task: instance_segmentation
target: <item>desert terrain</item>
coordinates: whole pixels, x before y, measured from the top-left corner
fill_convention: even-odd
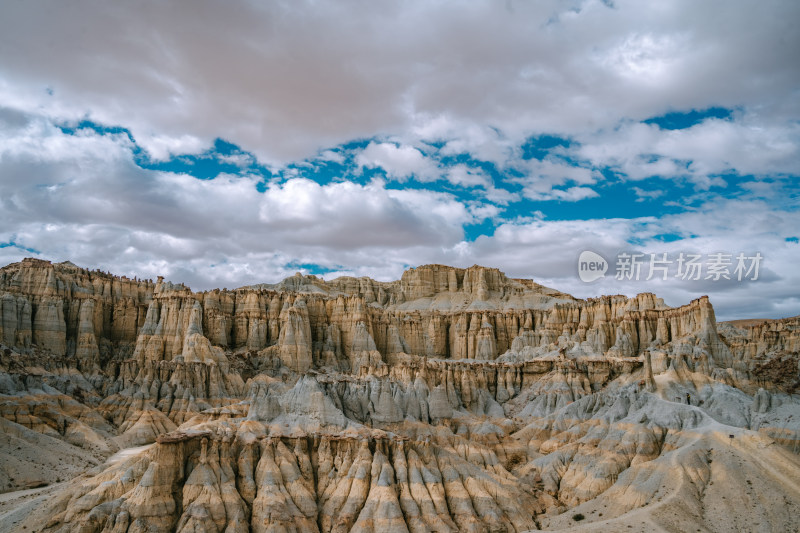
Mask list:
[[[27,259],[0,270],[0,532],[80,532],[453,531],[800,531],[800,318],[717,322],[712,304],[706,296],[673,308],[651,293],[581,300],[529,280],[511,279],[495,268],[427,265],[406,271],[398,282],[378,282],[368,278],[323,279],[297,274],[278,283],[202,292],[162,280],[129,279],[64,263]]]

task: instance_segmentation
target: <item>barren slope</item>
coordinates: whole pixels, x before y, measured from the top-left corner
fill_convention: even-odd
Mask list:
[[[50,490],[4,497],[0,504],[0,531],[519,531],[543,529],[674,531],[788,531],[800,529],[800,400],[797,396],[800,318],[717,324],[707,297],[673,309],[651,294],[580,300],[530,281],[510,279],[495,269],[430,265],[407,271],[399,281],[384,284],[365,278],[322,279],[297,275],[278,284],[196,293],[181,285],[121,278],[64,264],[28,260],[0,269],[0,422],[3,426],[0,477],[7,491],[82,474]],[[105,464],[103,460],[121,449],[131,450]]]

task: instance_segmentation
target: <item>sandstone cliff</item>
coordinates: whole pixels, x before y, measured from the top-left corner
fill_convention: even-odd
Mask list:
[[[57,497],[38,503],[41,512],[13,526],[49,531],[397,531],[524,531],[553,522],[568,509],[590,506],[618,493],[617,517],[678,489],[682,478],[664,478],[660,467],[680,455],[699,499],[708,488],[710,442],[692,435],[727,431],[783,446],[777,457],[799,473],[790,452],[800,452],[800,400],[792,395],[800,384],[798,318],[749,324],[717,324],[712,305],[706,296],[674,309],[651,293],[581,300],[528,280],[510,279],[494,268],[429,265],[406,271],[399,281],[384,283],[365,278],[322,279],[298,274],[279,283],[197,293],[180,284],[132,279],[29,259],[0,269],[0,415],[10,436],[0,452],[13,456],[12,446],[26,439],[72,460],[79,471],[100,463],[115,450],[156,442],[149,450],[122,463],[92,469]],[[0,480],[6,490],[23,487],[32,480],[6,473]],[[658,480],[671,484],[663,494],[647,488]]]

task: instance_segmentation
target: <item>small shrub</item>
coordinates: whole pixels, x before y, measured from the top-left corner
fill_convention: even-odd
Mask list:
[[[505,466],[506,470],[510,471],[524,462],[525,458],[519,454],[514,454],[508,458],[507,462]]]
[[[576,514],[572,516],[572,518],[575,521],[580,521],[584,519],[585,517],[583,514],[579,513]]]

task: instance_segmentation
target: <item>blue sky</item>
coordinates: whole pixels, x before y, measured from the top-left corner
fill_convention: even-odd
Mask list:
[[[721,318],[790,316],[800,312],[800,229],[800,73],[793,56],[800,40],[791,23],[800,13],[797,3],[602,2],[589,0],[569,2],[510,3],[476,2],[460,6],[434,2],[410,2],[399,5],[235,4],[235,10],[202,1],[193,13],[145,2],[118,8],[52,3],[49,11],[27,4],[0,6],[0,31],[12,45],[0,49],[0,261],[4,264],[30,255],[138,277],[164,276],[200,289],[276,281],[297,271],[325,276],[366,275],[383,280],[397,279],[406,267],[433,262],[463,266],[484,264],[584,297],[613,293],[655,292],[673,306],[708,293]],[[763,256],[758,280],[681,279],[673,263],[667,279],[617,280],[614,276],[616,258],[622,252],[678,256],[683,253]],[[604,279],[584,284],[577,275],[578,256],[587,249],[605,256],[611,269]]]

